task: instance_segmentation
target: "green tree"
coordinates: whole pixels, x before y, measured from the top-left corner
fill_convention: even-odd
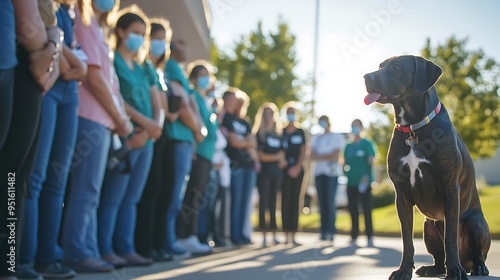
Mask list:
[[[422,55],[440,66],[443,70],[443,74],[436,84],[436,89],[439,97],[449,112],[451,119],[473,158],[486,158],[494,156],[496,150],[500,142],[500,93],[499,89],[500,83],[500,66],[495,60],[488,58],[482,50],[467,50],[467,39],[458,40],[453,36],[443,44],[433,47],[429,38],[422,51]],[[393,125],[392,121],[388,122],[378,122],[372,125],[369,133],[379,145],[381,153],[386,155]],[[386,107],[376,106],[377,110],[381,113],[382,119],[384,115],[391,120],[393,112]]]
[[[258,23],[256,29],[249,34],[242,36],[235,42],[231,52],[221,51],[216,45],[212,44],[211,60],[217,69],[216,75],[219,80],[228,85],[237,87],[244,91],[250,96],[251,102],[248,111],[248,116],[253,119],[259,105],[266,101],[277,103],[278,107],[289,101],[298,99],[302,83],[294,73],[294,69],[297,64],[295,53],[295,37],[291,32],[286,22],[281,17],[278,22],[277,31],[266,33],[262,30],[262,22]]]

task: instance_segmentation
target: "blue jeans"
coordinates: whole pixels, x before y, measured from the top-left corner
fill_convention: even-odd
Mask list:
[[[94,122],[79,117],[77,141],[71,167],[67,199],[65,205],[65,210],[62,228],[62,245],[64,252],[64,259],[71,261],[78,261],[90,258],[99,258],[97,238],[97,211],[109,150],[111,137],[111,133],[109,129]]]
[[[243,234],[244,227],[247,220],[247,216],[249,205],[251,202],[252,191],[256,181],[256,174],[253,168],[249,167],[249,168],[236,167],[231,170],[231,221],[230,229],[231,235],[231,240],[235,243],[239,243],[249,239],[249,237]]]
[[[131,253],[135,253],[134,239],[137,211],[137,204],[141,197],[149,172],[152,160],[153,152],[153,145],[148,145],[144,147],[129,151],[130,165],[130,173],[122,173],[119,171],[106,171],[105,177],[101,193],[100,203],[98,211],[98,242],[101,255],[111,254],[115,251],[120,255],[126,255]]]
[[[324,239],[332,238],[336,231],[335,225],[336,215],[336,193],[338,184],[337,177],[332,177],[324,175],[320,175],[315,177],[316,182],[317,194],[318,199],[320,208],[320,219],[321,223],[320,230],[321,238]]]
[[[189,142],[170,142],[167,143],[167,151],[172,152],[167,168],[170,168],[172,173],[173,178],[170,180],[170,187],[172,195],[169,206],[167,210],[166,223],[166,244],[165,244],[167,251],[171,251],[177,238],[176,235],[176,220],[181,210],[188,181],[192,163],[193,151],[193,145]]]
[[[78,106],[78,90],[76,82],[57,82],[42,100],[42,111],[38,151],[33,171],[28,186],[30,195],[26,200],[23,236],[20,259],[22,263],[33,263],[36,259],[36,263],[48,263],[55,262],[59,257],[56,250],[63,209],[63,203],[69,169],[75,145],[78,120],[77,114]]]

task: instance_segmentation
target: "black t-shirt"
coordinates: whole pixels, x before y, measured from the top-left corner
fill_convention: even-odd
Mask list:
[[[297,128],[293,133],[289,134],[285,128],[283,131],[282,137],[283,141],[283,146],[285,150],[287,162],[289,167],[295,165],[300,155],[301,146],[306,144],[305,135],[304,130]]]
[[[267,154],[274,154],[278,153],[283,150],[282,141],[281,137],[275,132],[267,132],[262,134],[257,133],[258,150],[263,152]],[[261,172],[279,172],[278,163],[277,161],[275,162],[261,162]]]
[[[236,134],[239,138],[244,139],[247,135],[251,133],[251,128],[248,122],[236,116],[225,113],[222,123],[222,127],[226,128],[228,132],[232,132]],[[231,161],[231,167],[241,167],[246,168],[253,167],[254,163],[246,149],[238,149],[233,147],[228,143],[226,148],[226,152]]]

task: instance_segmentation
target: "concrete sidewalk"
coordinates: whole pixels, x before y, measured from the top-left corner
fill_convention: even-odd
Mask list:
[[[297,240],[304,245],[295,247],[280,245],[262,248],[260,235],[256,233],[253,237],[254,244],[249,246],[225,248],[207,256],[180,261],[174,261],[159,263],[143,268],[126,268],[103,274],[81,274],[75,279],[90,280],[118,280],[133,279],[142,280],[165,279],[192,280],[198,279],[209,280],[247,280],[281,279],[285,280],[326,279],[386,279],[400,264],[402,239],[381,237],[374,239],[376,248],[364,248],[366,240],[360,237],[359,247],[349,246],[349,237],[342,235],[337,236],[333,246],[318,241],[318,234],[306,233],[299,233]],[[500,279],[500,241],[493,241],[488,257],[487,264],[491,276],[485,277],[469,277],[469,279]],[[432,257],[427,254],[422,239],[415,239],[415,267],[425,264],[432,264]],[[438,278],[421,278],[414,275],[414,279],[440,279]]]

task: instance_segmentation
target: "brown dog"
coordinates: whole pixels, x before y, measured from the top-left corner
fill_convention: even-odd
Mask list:
[[[489,229],[482,212],[475,181],[475,174],[473,162],[466,147],[452,124],[445,108],[439,101],[434,85],[442,73],[441,67],[421,57],[406,55],[391,58],[383,62],[378,70],[364,76],[368,94],[364,100],[367,105],[374,102],[393,104],[396,124],[393,134],[388,155],[388,174],[394,185],[396,193],[396,206],[401,226],[403,242],[403,254],[400,268],[393,272],[389,279],[411,279],[414,266],[413,225],[413,205],[426,217],[424,225],[424,239],[428,252],[434,257],[434,265],[419,267],[415,273],[420,276],[440,275],[446,273],[446,279],[467,279],[466,271],[474,275],[488,275],[485,261],[491,242]]]

